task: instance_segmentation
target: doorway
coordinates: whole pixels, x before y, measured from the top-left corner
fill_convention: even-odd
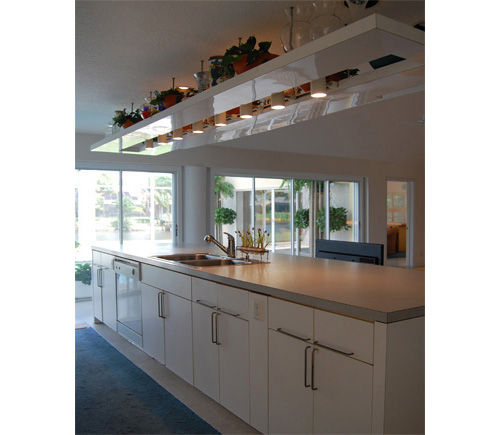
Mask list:
[[[387,180],[387,216],[386,265],[396,267],[412,267],[412,250],[411,235],[412,227],[411,222],[412,218],[413,190],[413,181]]]

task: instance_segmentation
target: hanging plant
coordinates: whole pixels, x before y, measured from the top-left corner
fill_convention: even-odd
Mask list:
[[[305,229],[309,227],[309,209],[300,209],[295,212],[294,220],[294,224],[297,229]]]
[[[329,220],[330,232],[340,231],[341,230],[347,230],[351,228],[351,226],[347,224],[347,209],[343,207],[330,207]],[[318,212],[316,222],[317,228],[321,231],[325,231],[325,218],[326,216],[325,209],[323,206]]]
[[[233,210],[229,208],[217,208],[215,211],[215,224],[218,225],[233,224],[237,216],[237,213]]]

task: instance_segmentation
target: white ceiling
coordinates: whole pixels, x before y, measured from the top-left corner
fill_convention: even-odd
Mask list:
[[[196,88],[193,74],[200,71],[200,60],[205,60],[205,71],[210,56],[223,54],[227,48],[238,43],[239,36],[244,40],[254,34],[258,41],[272,41],[271,53],[284,54],[280,42],[280,30],[287,22],[285,8],[311,2],[283,1],[123,1],[97,1],[77,0],[75,8],[75,86],[75,128],[77,133],[103,134],[106,125],[114,115],[114,110],[140,106],[151,91],[170,89],[174,76],[176,86],[183,84]],[[370,140],[375,146],[383,140],[380,133],[373,134],[375,129],[386,135],[382,144],[388,154],[398,149],[402,137],[411,137],[406,143],[420,142],[420,152],[423,151],[423,127],[417,123],[424,114],[424,96],[396,100],[382,111],[374,103],[362,109],[362,119],[372,119],[371,129],[360,129],[358,117],[345,114],[334,123],[344,129],[359,132],[353,137],[336,139],[350,144],[347,148],[354,150],[367,143],[366,135],[372,135]],[[379,13],[412,26],[425,20],[424,0],[412,1],[381,0],[364,13]],[[347,24],[350,10],[340,1],[336,12]],[[332,147],[320,147],[312,153],[332,155]],[[394,138],[390,141],[386,134],[388,125],[394,132]]]

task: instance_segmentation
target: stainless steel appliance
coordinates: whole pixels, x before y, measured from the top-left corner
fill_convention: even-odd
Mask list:
[[[141,299],[140,276],[140,264],[132,261],[120,259],[115,259],[114,264],[114,269],[116,274],[117,310],[117,328],[118,332],[134,343],[142,347],[143,343],[142,338],[142,316]]]

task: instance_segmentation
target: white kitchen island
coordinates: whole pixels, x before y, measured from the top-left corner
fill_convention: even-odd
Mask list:
[[[263,433],[424,433],[425,361],[424,273],[420,271],[329,260],[269,254],[269,263],[194,268],[157,259],[153,255],[185,253],[222,253],[215,247],[206,245],[190,246],[171,246],[161,252],[114,247],[93,247],[96,258],[109,256],[139,262],[142,294],[143,350],[184,379]]]

